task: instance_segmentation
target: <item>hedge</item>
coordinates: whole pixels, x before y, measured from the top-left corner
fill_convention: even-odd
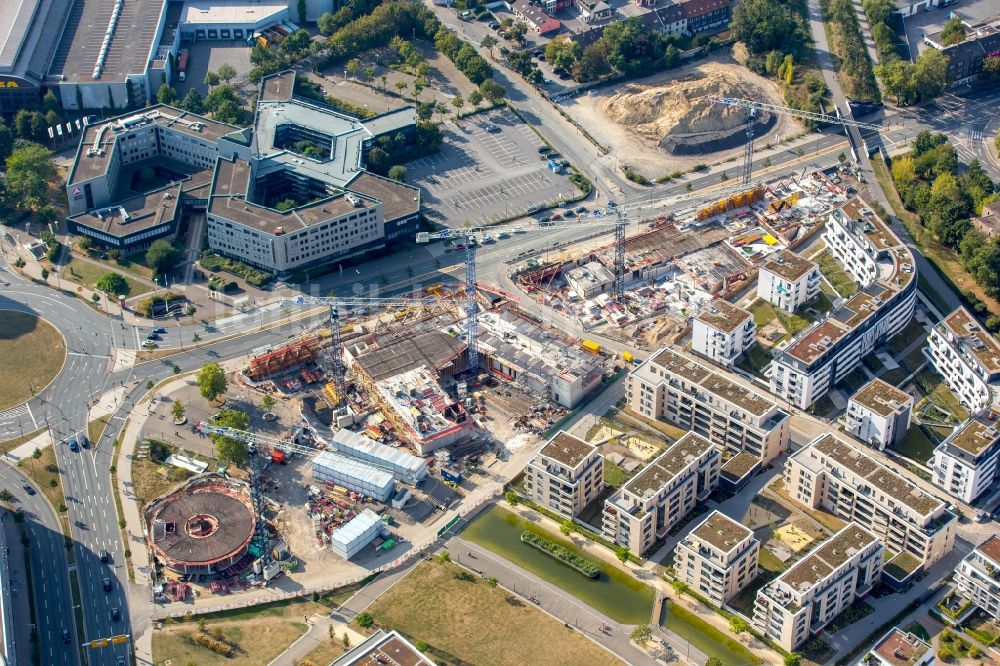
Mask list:
[[[537,548],[586,575],[595,579],[600,573],[600,566],[591,560],[585,558],[562,546],[529,531],[523,531],[520,537],[521,541]]]
[[[221,257],[208,250],[203,253],[199,261],[201,267],[211,272],[224,271],[245,279],[248,284],[257,287],[263,286],[272,280],[272,275],[256,269],[238,260]]]

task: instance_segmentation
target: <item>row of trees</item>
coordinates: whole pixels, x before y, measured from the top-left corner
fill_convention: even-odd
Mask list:
[[[493,70],[487,61],[477,52],[473,46],[457,37],[454,33],[447,30],[444,26],[440,26],[434,34],[434,43],[436,48],[450,59],[462,73],[466,75],[472,82],[478,85],[492,78]]]
[[[812,48],[812,39],[801,5],[793,0],[744,0],[734,8],[730,27],[734,39],[745,44],[749,54],[745,65],[753,72],[772,77],[783,87],[785,103],[790,107],[813,112],[819,112],[828,93],[824,82],[814,70],[800,72],[796,64],[806,61]]]
[[[934,98],[944,91],[948,82],[948,58],[936,49],[927,49],[912,63],[901,58],[895,43],[895,33],[888,24],[894,11],[893,0],[863,0],[863,8],[867,17],[880,62],[875,68],[875,72],[886,93],[894,98],[897,104],[906,105]]]
[[[835,33],[835,48],[840,59],[841,82],[848,97],[858,101],[881,102],[881,94],[875,79],[870,58],[862,36],[860,25],[851,0],[825,0],[821,5]]]
[[[923,225],[928,228],[939,241],[959,252],[963,266],[989,296],[1000,297],[1000,244],[994,239],[989,239],[970,224],[969,216],[981,213],[983,205],[1000,199],[1000,194],[978,161],[974,160],[964,172],[960,172],[956,151],[943,133],[933,134],[925,130],[916,137],[911,154],[894,159],[891,166],[893,180],[905,206],[919,215]]]

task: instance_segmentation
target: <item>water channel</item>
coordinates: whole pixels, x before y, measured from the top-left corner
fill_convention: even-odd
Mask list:
[[[615,621],[625,624],[649,624],[654,598],[653,590],[627,574],[593,557],[573,544],[498,506],[494,506],[480,514],[462,531],[462,537],[494,552],[513,563],[567,592]],[[557,543],[599,564],[601,571],[597,578],[591,579],[534,548],[521,542],[520,535],[525,529]]]

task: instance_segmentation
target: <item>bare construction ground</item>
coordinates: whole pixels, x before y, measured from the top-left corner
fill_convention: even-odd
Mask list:
[[[621,161],[651,179],[679,170],[684,171],[698,164],[712,163],[741,154],[744,134],[745,110],[713,103],[709,97],[735,97],[784,104],[780,91],[774,83],[751,72],[728,56],[721,54],[710,59],[621,86],[608,86],[563,102],[565,111],[590,132],[598,142],[609,148],[612,154],[629,156]],[[758,142],[774,142],[801,129],[796,122],[786,117],[758,114]]]

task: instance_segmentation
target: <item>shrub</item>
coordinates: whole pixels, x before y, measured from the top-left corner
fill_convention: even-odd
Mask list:
[[[233,648],[227,644],[206,634],[201,633],[195,635],[193,640],[197,643],[225,657],[231,657],[233,654]]]
[[[528,531],[524,531],[521,535],[521,541],[537,548],[592,577],[596,577],[601,572],[598,564],[552,541]]]
[[[364,611],[357,615],[355,619],[358,625],[362,628],[366,629],[371,628],[374,624],[374,618],[370,612]]]

